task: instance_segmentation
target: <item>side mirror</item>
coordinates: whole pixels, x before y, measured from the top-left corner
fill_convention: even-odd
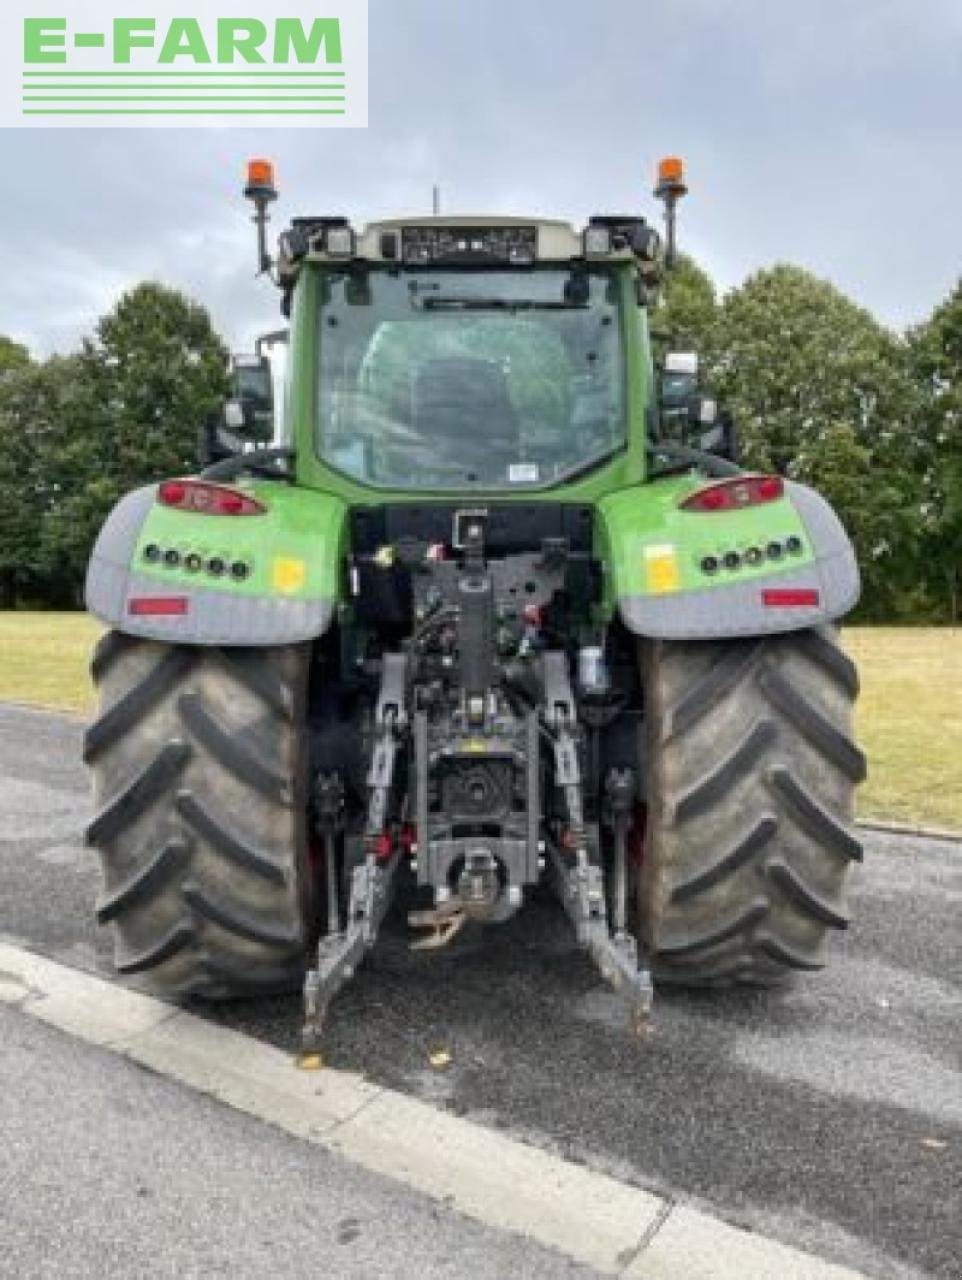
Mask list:
[[[219,413],[215,413],[204,425],[201,433],[200,452],[203,465],[209,465],[243,452],[246,444],[270,444],[274,436],[273,380],[269,358],[261,355],[236,355],[231,359],[230,378],[231,393]]]
[[[222,413],[223,432],[225,436],[232,437],[239,443],[248,442],[267,443],[271,437],[270,424],[264,422],[264,417],[251,399],[231,398],[225,402]]]
[[[665,357],[659,380],[661,430],[663,437],[733,461],[737,452],[737,441],[731,416],[719,406],[714,398],[698,389],[699,360],[694,352],[669,352]]]
[[[203,428],[200,450],[203,465],[208,465],[242,453],[246,443],[271,441],[271,434],[259,435],[254,412],[251,406],[240,400],[232,399],[226,401],[220,413],[213,414]]]
[[[224,408],[224,427],[245,441],[262,444],[271,442],[274,432],[273,376],[269,358],[264,355],[235,355],[232,360],[230,379],[232,393]]]
[[[670,352],[665,355],[660,382],[660,396],[663,411],[672,414],[686,410],[697,391],[699,361],[696,352]]]
[[[702,428],[707,429],[712,428],[719,418],[719,410],[716,400],[712,397],[700,394],[696,394],[689,399],[688,407],[690,424],[697,429]]]
[[[736,428],[730,412],[716,410],[716,415],[713,425],[702,429],[701,433],[696,435],[693,441],[694,445],[702,451],[725,459],[732,462],[738,462],[738,441]]]

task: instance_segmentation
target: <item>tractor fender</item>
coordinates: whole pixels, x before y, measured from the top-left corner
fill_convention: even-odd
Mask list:
[[[320,636],[330,627],[338,601],[343,551],[345,508],[340,499],[268,481],[237,485],[264,505],[263,514],[247,516],[214,515],[168,508],[158,502],[156,483],[133,491],[118,502],[107,518],[94,545],[86,576],[85,599],[88,611],[107,625],[128,634],[183,644],[270,646],[301,642]],[[167,552],[176,552],[177,564],[168,564]],[[243,566],[243,578],[234,575],[234,566]],[[209,567],[212,563],[223,566],[215,576]]]
[[[623,506],[606,511],[605,499],[601,505],[607,545],[611,555],[615,604],[627,628],[638,635],[662,639],[689,639],[749,636],[804,629],[839,618],[853,608],[860,596],[860,577],[852,545],[837,515],[821,495],[803,484],[786,481],[784,498],[763,508],[727,513],[689,513],[679,510],[678,497],[685,497],[686,488],[676,489],[672,502],[650,505],[632,520]],[[723,569],[708,578],[698,569],[705,552],[735,551],[792,537],[800,538],[803,551],[752,567],[729,573]]]

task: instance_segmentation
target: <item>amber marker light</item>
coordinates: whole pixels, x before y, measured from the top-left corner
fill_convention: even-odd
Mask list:
[[[687,193],[687,187],[685,183],[684,164],[681,158],[674,156],[661,158],[658,164],[656,195],[673,194],[677,196]]]
[[[247,188],[263,191],[274,191],[274,166],[271,161],[264,159],[250,159],[247,164]]]

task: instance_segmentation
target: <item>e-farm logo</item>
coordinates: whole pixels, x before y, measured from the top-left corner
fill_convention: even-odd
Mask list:
[[[39,3],[16,2],[0,16],[0,36],[11,20],[16,21],[15,39],[3,39],[8,64],[11,45],[20,53],[15,70],[0,79],[0,124],[56,127],[248,125],[365,127],[367,120],[367,0],[239,0],[190,0],[161,0],[146,5],[126,0],[46,0]]]

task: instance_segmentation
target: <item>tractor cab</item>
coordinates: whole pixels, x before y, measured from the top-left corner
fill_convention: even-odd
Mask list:
[[[342,218],[300,218],[280,237],[277,276],[289,299],[294,298],[293,324],[300,368],[311,367],[314,387],[310,424],[298,423],[298,447],[320,463],[327,484],[400,492],[448,491],[517,494],[549,490],[608,466],[639,471],[644,423],[632,385],[650,385],[650,348],[638,294],[654,271],[660,237],[640,219],[593,218],[582,232],[562,222],[503,218],[430,218],[376,222],[357,232]]]

